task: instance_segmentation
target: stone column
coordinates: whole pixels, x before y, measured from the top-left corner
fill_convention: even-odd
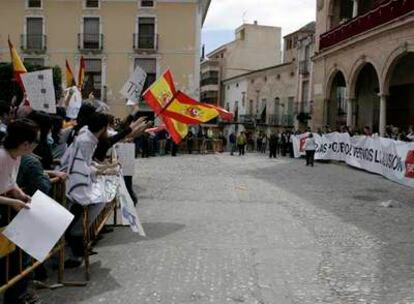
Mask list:
[[[354,122],[353,121],[353,111],[354,105],[353,107],[354,101],[354,99],[352,98],[347,98],[347,126],[349,127],[353,127]]]
[[[358,9],[359,11],[358,4],[358,0],[353,0],[353,12],[352,17],[354,18],[358,16]]]
[[[385,130],[387,121],[387,95],[383,94],[380,95],[380,113],[379,126],[379,130],[380,136],[384,136],[385,134]]]

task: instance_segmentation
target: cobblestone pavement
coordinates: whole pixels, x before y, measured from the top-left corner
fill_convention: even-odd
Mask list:
[[[125,304],[148,303],[180,304],[195,303],[297,304],[336,303],[346,304],[363,303],[403,304],[414,303],[414,190],[398,185],[380,177],[339,164],[316,164],[315,168],[305,167],[302,160],[281,159],[271,160],[262,155],[252,154],[243,157],[224,155],[166,157],[138,160],[135,181],[139,195],[139,212],[148,238],[137,237],[127,228],[120,228],[105,237],[95,249],[100,253],[92,258],[92,280],[86,288],[67,288],[40,293],[46,303],[69,304],[121,303]],[[381,203],[393,199],[395,208],[385,208]],[[68,271],[67,279],[82,278],[80,274]]]

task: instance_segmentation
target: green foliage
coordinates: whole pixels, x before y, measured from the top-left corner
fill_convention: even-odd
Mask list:
[[[18,101],[22,101],[23,93],[20,87],[13,79],[13,71],[11,63],[0,63],[0,99],[5,101],[10,102],[13,96],[16,96]],[[62,93],[62,89],[61,85],[62,81],[62,74],[61,70],[59,66],[53,66],[53,79],[55,91],[56,98],[57,100],[61,97]],[[26,63],[25,64],[26,69],[30,72],[48,69],[52,68],[50,67],[39,66]]]

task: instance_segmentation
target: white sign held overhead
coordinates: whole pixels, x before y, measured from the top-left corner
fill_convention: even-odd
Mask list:
[[[135,70],[130,76],[128,80],[123,87],[120,92],[124,97],[133,101],[138,102],[140,101],[140,96],[144,86],[147,74],[146,73],[141,67],[137,66]]]
[[[53,73],[51,69],[47,69],[49,70],[45,70],[27,73],[20,75],[25,88],[28,99],[33,110],[39,111],[43,111],[54,114],[56,113],[56,103],[55,92],[53,82]]]
[[[33,196],[29,209],[22,209],[7,227],[3,233],[7,238],[18,246],[28,254],[40,262],[43,262],[71,223],[74,217],[71,213],[58,203],[40,191],[37,191]]]

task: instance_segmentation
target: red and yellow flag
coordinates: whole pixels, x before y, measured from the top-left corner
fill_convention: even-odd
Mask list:
[[[233,118],[233,114],[219,107],[205,103],[201,103],[193,99],[182,92],[178,91],[174,96],[173,100],[166,107],[163,114],[183,123],[195,125],[205,123],[219,116],[226,120],[230,120]]]
[[[74,76],[74,75],[70,66],[68,60],[66,60],[66,87],[68,88],[74,86],[76,86],[76,82]]]
[[[162,76],[162,77],[153,84],[144,92],[143,96],[147,103],[153,110],[156,114],[160,116],[164,123],[171,137],[176,144],[179,144],[182,140],[188,133],[188,125],[184,124],[173,119],[163,114],[163,112],[168,104],[173,98],[176,93],[176,91],[172,76],[168,69]]]
[[[78,85],[81,87],[79,88],[83,88],[85,78],[85,74],[86,66],[85,61],[83,56],[81,56],[80,60],[80,64],[78,78]]]
[[[13,66],[14,80],[18,82],[23,91],[25,90],[20,75],[23,74],[27,73],[27,71],[20,57],[15,48],[11,42],[9,38],[8,41],[10,51],[11,61]]]

